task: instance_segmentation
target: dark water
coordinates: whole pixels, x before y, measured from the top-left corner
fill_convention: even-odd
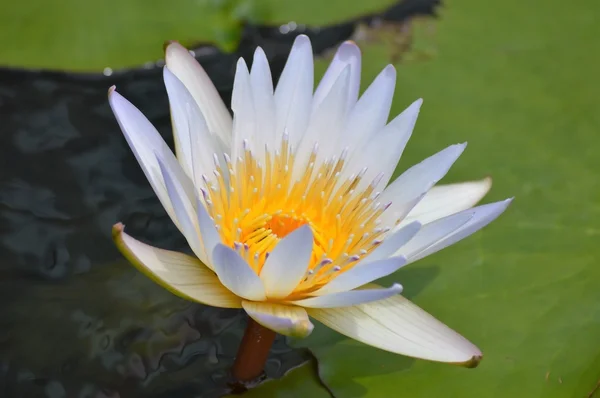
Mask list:
[[[116,72],[111,76],[0,69],[0,397],[90,397],[214,397],[227,393],[228,373],[247,321],[242,311],[213,308],[187,302],[163,290],[126,263],[114,247],[110,237],[111,226],[119,220],[127,224],[129,234],[161,247],[187,252],[186,243],[160,205],[125,142],[107,104],[106,91],[113,84],[152,121],[172,145],[167,99],[161,77],[161,67],[156,66]],[[353,34],[358,20],[340,25],[281,33],[278,28],[247,26],[238,53],[225,55],[210,47],[201,47],[196,54],[228,104],[236,60],[240,55],[250,59],[255,46],[261,45],[271,59],[274,77],[279,75],[295,35],[301,31],[311,35],[316,54],[329,50]],[[306,351],[289,349],[283,338],[276,340],[266,370],[267,377],[280,377],[288,370],[310,359]],[[397,21],[418,13],[430,13],[437,1],[410,1],[377,15],[363,18],[366,23],[381,17]]]

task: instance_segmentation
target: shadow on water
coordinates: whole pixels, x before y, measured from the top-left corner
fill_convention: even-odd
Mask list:
[[[0,397],[212,397],[227,393],[228,373],[247,320],[240,311],[211,308],[181,300],[154,284],[127,264],[113,246],[110,236],[111,226],[119,220],[125,223],[130,234],[160,247],[186,252],[187,245],[160,205],[120,133],[106,100],[107,87],[114,85],[145,113],[172,146],[167,98],[161,79],[161,66],[120,71],[110,75],[0,69],[0,259]],[[247,26],[237,54],[223,54],[208,45],[197,49],[196,54],[228,104],[231,93],[235,61],[240,56],[250,59],[255,46],[262,46],[271,60],[274,77],[280,74],[297,30],[283,35],[276,27]],[[438,1],[407,1],[377,16],[370,16],[341,25],[303,30],[312,37],[316,53],[323,53],[351,36],[359,22],[369,23],[378,18],[400,21],[419,13],[430,14]],[[310,358],[304,350],[288,348],[283,338],[277,340],[266,368],[267,377],[277,377]]]

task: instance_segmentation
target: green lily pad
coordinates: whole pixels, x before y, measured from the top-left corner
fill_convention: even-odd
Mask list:
[[[483,231],[450,248],[399,271],[384,282],[397,281],[404,285],[407,296],[478,345],[484,353],[484,360],[476,370],[400,357],[350,341],[319,324],[309,339],[300,343],[310,348],[319,362],[319,376],[336,397],[580,397],[593,396],[600,374],[600,291],[599,287],[600,189],[597,180],[600,115],[597,111],[597,68],[600,57],[595,49],[600,30],[589,15],[595,1],[578,1],[578,5],[552,0],[540,7],[512,1],[490,3],[467,0],[449,3],[438,22],[419,23],[415,28],[411,51],[398,62],[398,91],[395,98],[394,115],[420,95],[425,101],[416,130],[398,169],[403,169],[447,145],[468,140],[470,146],[446,178],[446,182],[476,179],[492,174],[495,184],[486,202],[517,196],[507,213]],[[386,31],[371,32],[369,43],[363,42],[365,81],[369,81],[396,50]]]
[[[315,26],[328,25],[346,21],[364,15],[384,10],[385,9],[398,2],[398,0],[376,0],[364,1],[330,0],[325,1],[313,0],[304,1],[292,0],[261,0],[256,3],[260,4],[259,8],[263,9],[268,17],[266,22],[277,23],[281,23],[291,21],[301,24],[307,24]]]
[[[25,2],[6,2],[0,17],[0,66],[59,69],[75,71],[101,71],[105,68],[135,67],[163,57],[162,43],[168,40],[176,40],[189,45],[201,42],[215,43],[227,51],[235,49],[241,33],[242,20],[250,20],[256,23],[285,23],[292,20],[304,24],[330,24],[382,9],[392,4],[395,0],[373,0],[369,2],[348,2],[344,0],[319,1],[263,0],[182,0],[171,2],[156,0],[111,0],[84,2],[76,0],[62,0],[58,6],[41,0],[33,0]]]
[[[0,37],[5,45],[0,51],[0,59],[3,64],[18,67],[38,67],[56,69],[101,71],[105,67],[117,68],[127,66],[137,66],[163,57],[162,43],[169,38],[187,42],[211,37],[211,27],[216,24],[216,12],[212,10],[209,3],[192,0],[182,0],[174,2],[135,0],[122,2],[115,0],[83,2],[72,0],[61,1],[61,6],[53,5],[41,0],[33,0],[26,2],[10,2],[4,5],[1,20]]]

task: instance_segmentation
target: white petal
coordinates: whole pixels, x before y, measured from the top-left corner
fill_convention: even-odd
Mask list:
[[[360,264],[376,261],[387,258],[393,255],[403,246],[408,242],[418,233],[421,228],[421,224],[418,222],[413,222],[395,231],[390,235],[385,238],[383,242],[366,257]]]
[[[182,232],[191,248],[201,261],[206,264],[208,260],[205,254],[200,237],[199,229],[197,223],[197,216],[192,204],[186,196],[180,183],[176,180],[166,165],[157,156],[157,158],[165,184],[167,191],[172,203],[175,215],[181,227]]]
[[[381,278],[389,275],[396,271],[406,264],[406,258],[401,257],[388,258],[366,263],[360,263],[356,265],[349,270],[344,272],[320,289],[313,293],[319,296],[340,292],[349,291]]]
[[[222,244],[218,244],[215,248],[212,256],[214,269],[221,283],[235,294],[248,300],[257,301],[262,301],[266,299],[264,287],[262,281],[254,271],[242,257],[234,250]]]
[[[398,250],[394,255],[401,255],[407,258],[409,262],[419,253],[467,223],[473,216],[473,211],[467,211],[455,214],[425,225],[420,230],[412,239]]]
[[[472,216],[468,221],[442,238],[423,250],[408,257],[409,262],[413,262],[449,246],[461,240],[479,230],[487,225],[497,218],[500,214],[504,212],[512,200],[512,198],[503,201],[480,206],[456,214],[468,213],[471,212]],[[440,222],[438,220],[424,226],[423,230],[429,225]]]
[[[280,334],[297,338],[303,338],[308,336],[312,331],[314,327],[309,319],[305,309],[299,307],[279,304],[243,301],[242,306],[251,318],[261,325]]]
[[[220,237],[215,227],[214,221],[210,217],[203,205],[199,200],[197,203],[197,212],[199,228],[204,249],[207,260],[206,264],[210,269],[214,269],[212,256],[214,249],[221,241]]]
[[[348,89],[344,98],[339,99],[345,102],[345,108],[349,109],[357,102],[360,85],[361,63],[361,53],[359,48],[353,41],[346,41],[340,45],[329,66],[318,86],[313,97],[312,112],[313,114],[321,105],[324,100],[329,94],[330,91],[344,69],[349,67]]]
[[[394,93],[396,78],[396,73],[395,69],[392,65],[388,65],[376,78],[361,97],[349,113],[346,123],[343,141],[341,145],[348,148],[351,156],[356,150],[361,148],[368,140],[372,139],[373,135],[384,127],[388,119]]]
[[[340,73],[338,78],[318,108],[312,114],[306,133],[302,138],[296,152],[296,158],[294,164],[294,172],[293,176],[294,180],[298,180],[306,172],[309,160],[314,150],[317,150],[313,168],[314,170],[318,170],[322,163],[327,160],[331,160],[335,156],[339,156],[341,151],[340,144],[342,138],[344,122],[348,111],[347,104],[345,100],[349,86],[350,68],[348,67]]]
[[[394,284],[389,288],[374,288],[346,291],[318,296],[292,302],[295,305],[312,308],[332,308],[354,306],[360,304],[381,300],[398,294],[402,292],[402,286],[398,284]]]
[[[277,244],[266,260],[260,273],[260,277],[264,284],[267,296],[270,298],[286,298],[302,280],[306,275],[313,248],[313,233],[308,225],[304,225],[290,233]]]
[[[157,155],[161,158],[181,184],[190,200],[194,198],[194,187],[175,157],[158,132],[143,114],[133,105],[112,88],[109,92],[109,102],[123,133],[125,138],[153,189],[163,206],[176,225],[180,227],[175,216],[172,205],[165,187],[157,160]]]
[[[182,82],[165,66],[163,70],[163,76],[169,98],[173,128],[175,147],[178,159],[183,168],[196,186],[200,186],[202,174],[210,174],[214,168],[213,154],[221,150],[209,132],[207,124],[194,99]]]
[[[305,131],[309,120],[313,89],[313,57],[310,39],[304,35],[298,35],[295,40],[291,51],[275,90],[275,102],[277,115],[276,136],[280,137],[284,131],[288,132],[291,144],[295,149]],[[277,150],[281,142],[279,137],[275,143]]]
[[[221,146],[223,151],[230,147],[231,142],[232,120],[228,110],[211,80],[204,70],[187,49],[186,49],[178,43],[172,42],[166,47],[165,58],[166,64],[169,68],[187,88],[195,100],[207,123],[209,130]]]
[[[275,140],[275,129],[276,117],[275,104],[273,94],[273,83],[270,68],[264,51],[259,47],[255,50],[252,66],[250,73],[250,81],[254,103],[256,128],[255,137],[256,142],[255,149],[260,157],[262,164],[265,154],[265,144],[271,146]]]
[[[391,202],[391,206],[386,210],[383,216],[388,221],[387,224],[393,224],[398,220],[404,218],[409,212],[421,199],[440,179],[444,177],[452,165],[462,153],[466,147],[466,143],[453,145],[448,147],[407,170],[388,186],[382,194],[380,199],[382,203],[386,203]]]
[[[493,181],[489,177],[482,180],[451,184],[434,186],[410,212],[402,223],[417,220],[424,224],[470,208],[476,204],[487,194],[490,189]]]
[[[384,300],[352,307],[328,309],[308,309],[309,315],[329,327],[351,338],[381,349],[395,353],[435,361],[453,363],[471,367],[476,366],[483,356],[477,347],[436,319],[399,294]]]
[[[241,154],[244,149],[244,141],[248,149],[254,152],[255,136],[256,129],[254,104],[249,71],[243,58],[240,58],[237,63],[232,96],[232,100],[231,104],[234,116],[233,121],[233,134],[231,156],[234,160]]]
[[[401,156],[412,133],[423,101],[420,99],[413,103],[367,142],[364,147],[354,153],[354,156],[350,162],[352,167],[347,168],[346,175],[356,173],[364,167],[368,167],[357,189],[358,190],[366,188],[380,173],[383,177],[375,187],[375,191],[383,191],[388,184],[393,174]]]
[[[216,275],[197,259],[184,254],[165,250],[153,247],[136,240],[123,232],[124,226],[117,223],[113,228],[113,238],[118,248],[127,259],[143,273],[160,285],[175,294],[186,299],[216,307],[229,308],[241,308],[241,300],[222,285]]]

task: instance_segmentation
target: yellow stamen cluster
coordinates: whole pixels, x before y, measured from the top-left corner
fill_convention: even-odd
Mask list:
[[[267,257],[281,239],[300,226],[309,224],[314,236],[313,251],[306,278],[296,289],[294,293],[306,293],[318,289],[339,273],[351,268],[357,261],[365,257],[377,246],[388,229],[378,228],[379,218],[388,206],[375,203],[379,195],[374,188],[378,179],[360,191],[356,190],[365,170],[340,182],[340,176],[346,161],[345,150],[338,159],[327,160],[316,169],[317,146],[312,152],[302,176],[291,181],[295,157],[289,145],[288,136],[284,135],[279,151],[270,152],[266,147],[265,165],[260,164],[246,145],[240,155],[235,160],[225,156],[225,171],[216,158],[214,176],[204,176],[206,187],[202,191],[208,211],[214,221],[223,243],[237,249],[255,271],[259,274]]]

